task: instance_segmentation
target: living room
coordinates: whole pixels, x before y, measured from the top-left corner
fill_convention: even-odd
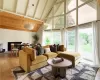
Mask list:
[[[0,80],[100,80],[100,44],[99,42],[100,38],[99,33],[100,35],[100,0],[9,0],[11,1],[5,0],[0,0]]]

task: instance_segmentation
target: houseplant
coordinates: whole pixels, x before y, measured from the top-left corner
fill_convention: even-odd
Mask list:
[[[37,44],[39,40],[39,36],[36,34],[35,33],[32,37],[33,39],[32,47],[33,47]]]

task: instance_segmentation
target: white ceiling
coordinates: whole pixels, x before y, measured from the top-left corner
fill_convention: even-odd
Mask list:
[[[53,6],[56,2],[63,1],[61,0],[0,0],[0,10],[3,11],[9,12],[21,15],[27,17],[35,19],[42,20],[47,17],[51,10]],[[33,3],[34,6],[32,6]]]

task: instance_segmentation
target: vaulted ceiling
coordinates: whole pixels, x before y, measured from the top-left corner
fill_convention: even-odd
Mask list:
[[[23,28],[25,22],[33,21],[31,22],[36,25],[35,26],[34,30],[31,31],[36,31],[40,28],[43,23],[43,20],[44,22],[45,18],[50,17],[52,13],[52,9],[54,5],[55,4],[61,1],[64,1],[62,0],[0,0],[0,14],[3,14],[0,16],[4,16],[0,18],[3,20],[0,20],[5,22],[3,23],[4,22],[0,22],[1,23],[0,25],[5,26],[3,25],[8,26],[8,22],[10,27],[14,27],[15,29],[15,26],[17,26],[16,29],[19,28],[20,25],[20,30],[25,30],[24,27]],[[62,10],[64,9],[61,9],[65,7],[63,6],[62,8],[63,3],[57,5],[59,6],[55,8],[58,10],[54,10],[57,12],[53,15],[56,15],[60,13],[61,15],[63,11]],[[8,15],[8,13],[10,17],[6,19],[4,18],[5,16],[3,15]],[[97,1],[100,3],[100,0]],[[11,13],[12,15],[9,14]],[[15,20],[16,17],[16,22]],[[17,24],[19,25],[15,25],[16,24]],[[83,1],[85,0],[81,0]],[[13,19],[12,17],[13,15]],[[22,22],[19,22],[20,21]]]
[[[61,1],[63,0],[0,0],[0,16],[1,14],[0,19],[1,17],[0,22],[1,20],[0,25],[2,25],[0,28],[7,28],[12,29],[25,30],[24,26],[23,28],[25,22],[32,20],[31,21],[33,20],[33,24],[35,24],[35,28],[31,31],[35,31],[36,32],[40,27],[43,23],[44,19],[48,16],[49,16],[50,13],[54,4],[57,2]],[[24,19],[24,23],[23,21]]]

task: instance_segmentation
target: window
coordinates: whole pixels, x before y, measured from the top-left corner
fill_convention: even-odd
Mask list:
[[[68,12],[76,8],[76,0],[66,0],[66,12]]]
[[[93,46],[92,48],[93,44],[93,30],[90,26],[90,28],[80,28],[78,31],[78,38],[79,36],[78,45],[78,50],[81,54],[83,58],[93,61]],[[89,26],[91,25],[86,25]]]
[[[61,32],[59,31],[44,31],[43,34],[43,45],[58,44],[61,44]]]
[[[53,30],[53,43],[56,44],[61,44],[61,32],[60,31],[56,31],[54,32]]]
[[[94,1],[90,2],[89,3],[84,5],[85,6],[80,7],[78,11],[78,23],[81,24],[89,22],[96,20],[96,2]],[[82,1],[83,1],[84,0],[82,0]]]
[[[45,25],[44,24],[44,29],[46,30],[50,29],[48,30],[52,29],[52,25],[53,19],[49,18],[51,19],[47,19]]]
[[[71,31],[67,31],[67,36],[66,34],[67,38],[67,50],[70,51],[75,51],[75,30],[69,30]]]
[[[73,11],[66,15],[66,21],[67,27],[75,26],[76,24],[76,11],[77,10]]]
[[[53,44],[53,41],[52,32],[48,31],[44,31],[43,34],[43,45],[48,45]]]
[[[79,6],[83,4],[88,1],[91,1],[89,0],[78,0],[78,6]]]
[[[54,20],[54,24],[53,29],[60,29],[64,28],[64,16],[58,16],[60,17],[55,17]]]

